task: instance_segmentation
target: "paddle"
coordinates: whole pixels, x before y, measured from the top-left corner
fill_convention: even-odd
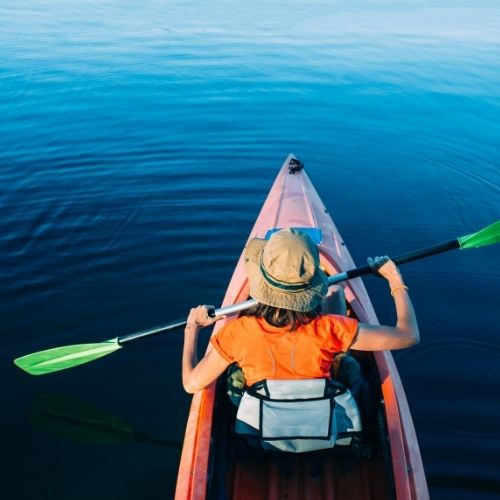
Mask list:
[[[20,368],[32,375],[42,375],[84,364],[114,352],[130,342],[180,328],[186,325],[186,320],[182,319],[159,327],[122,336],[101,343],[72,345],[54,348],[26,355],[15,359],[14,363]],[[475,233],[457,238],[443,243],[421,249],[393,258],[394,262],[399,265],[409,262],[454,249],[462,249],[477,248],[500,242],[500,220]],[[368,265],[328,277],[330,285],[372,273],[372,269]],[[240,303],[218,309],[212,312],[216,316],[233,314],[248,309],[257,303],[252,299]]]

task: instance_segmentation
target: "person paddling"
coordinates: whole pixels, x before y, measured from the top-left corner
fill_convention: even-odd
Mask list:
[[[408,348],[419,342],[419,332],[415,313],[405,284],[397,266],[386,256],[367,260],[375,272],[386,279],[395,302],[397,321],[395,326],[373,325],[360,323],[354,318],[328,312],[334,302],[341,303],[342,290],[338,286],[335,294],[328,293],[327,277],[320,267],[318,248],[307,235],[293,229],[284,229],[274,233],[268,240],[255,238],[248,243],[245,252],[245,261],[250,287],[250,296],[258,301],[257,305],[237,318],[229,319],[212,339],[204,357],[199,361],[197,353],[197,342],[199,331],[225,317],[209,317],[210,306],[201,305],[190,310],[185,331],[182,364],[182,377],[184,389],[189,393],[199,392],[214,381],[234,362],[241,368],[247,388],[260,380],[329,379],[334,356],[352,349],[363,351],[376,351]]]

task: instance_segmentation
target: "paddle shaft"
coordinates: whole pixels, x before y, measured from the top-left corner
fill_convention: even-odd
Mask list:
[[[458,239],[454,239],[446,242],[421,249],[398,256],[392,259],[397,265],[399,265],[451,250],[456,249],[460,247]],[[184,327],[187,323],[187,319],[182,319],[168,324],[151,329],[125,335],[117,338],[118,344],[123,345],[144,338],[149,337]],[[329,285],[352,279],[373,273],[372,268],[367,265],[365,266],[334,275],[328,278]],[[214,316],[235,314],[250,308],[257,304],[256,299],[251,299],[239,303],[224,307],[215,310]]]
[[[458,239],[454,239],[443,243],[427,247],[404,254],[392,258],[396,265],[400,265],[454,249],[458,249],[460,247]],[[329,279],[330,284],[339,282],[370,274],[374,272],[370,266],[366,265],[337,275],[331,276],[332,280]]]
[[[124,345],[133,341],[167,332],[168,331],[178,329],[187,325],[187,319],[182,319],[153,329],[141,331],[116,338],[119,345]],[[248,309],[257,303],[257,301],[253,299],[249,300],[232,305],[220,308],[215,310],[214,316],[229,315]]]

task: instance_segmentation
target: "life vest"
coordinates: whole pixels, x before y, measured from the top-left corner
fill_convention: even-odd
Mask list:
[[[238,434],[249,436],[253,442],[257,442],[264,449],[298,453],[331,448],[337,445],[350,445],[354,435],[362,430],[359,410],[353,397],[348,389],[337,381],[324,379],[305,380],[266,380],[255,384],[244,392],[238,409],[234,431]]]

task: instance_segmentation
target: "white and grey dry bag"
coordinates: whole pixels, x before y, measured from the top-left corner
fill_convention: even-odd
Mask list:
[[[235,427],[235,433],[248,436],[257,441],[263,449],[298,453],[331,448],[337,445],[350,445],[353,436],[361,431],[361,423],[359,411],[353,396],[347,388],[334,380],[318,379],[305,380],[268,380],[256,383],[244,393],[238,409]]]

